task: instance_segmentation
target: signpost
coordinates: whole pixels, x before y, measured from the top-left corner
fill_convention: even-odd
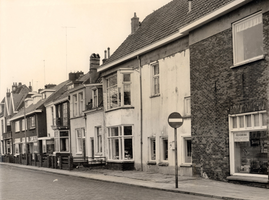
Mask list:
[[[178,164],[177,147],[177,128],[178,128],[183,125],[183,120],[182,116],[178,113],[176,112],[174,112],[170,114],[168,118],[168,123],[173,129],[174,127],[174,131],[175,147],[175,187],[178,188]]]

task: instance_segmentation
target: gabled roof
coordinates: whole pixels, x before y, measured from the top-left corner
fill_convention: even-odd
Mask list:
[[[30,89],[25,85],[20,85],[22,86],[18,86],[17,89],[14,93],[12,92],[13,99],[14,105],[14,107],[15,111],[19,110],[24,101],[24,100],[29,92],[30,92]]]
[[[24,112],[27,115],[37,112],[41,112],[42,106],[44,106],[45,103],[48,103],[54,100],[54,98],[56,98],[61,95],[61,88],[62,88],[70,81],[66,81],[64,82],[63,82],[54,87],[53,89],[55,89],[55,92],[48,97],[49,98],[39,100],[36,104],[31,104],[29,107],[25,108],[25,112],[23,107],[21,110],[20,108],[19,112],[10,119],[11,121],[22,117],[24,116]]]
[[[180,28],[185,26],[214,11],[236,0],[192,0],[192,10],[189,12],[188,0],[174,0],[155,11],[146,17],[141,24],[134,34],[129,35],[126,39],[117,49],[106,61],[102,66],[106,65],[138,50],[158,41],[167,37],[179,31]]]

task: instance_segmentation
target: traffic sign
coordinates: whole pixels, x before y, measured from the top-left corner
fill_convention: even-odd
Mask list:
[[[171,127],[174,128],[180,128],[178,127],[182,126],[183,122],[184,121],[182,117],[179,113],[175,112],[174,112],[170,114],[168,118],[168,122]]]

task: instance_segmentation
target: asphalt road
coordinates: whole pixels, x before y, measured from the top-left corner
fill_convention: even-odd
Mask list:
[[[178,200],[205,200],[209,197],[203,197],[183,194],[150,189],[127,185],[107,182],[93,180],[84,178],[80,178],[32,170],[0,165],[0,196],[1,200],[48,200],[52,199],[61,200],[78,200],[82,199],[97,200],[150,200],[152,199],[157,200],[161,199]]]

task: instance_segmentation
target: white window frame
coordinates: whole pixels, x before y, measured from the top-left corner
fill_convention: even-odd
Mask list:
[[[51,106],[51,113],[52,121],[52,125],[56,125],[56,122],[54,114],[54,106]]]
[[[160,138],[160,161],[163,162],[168,162],[169,158],[169,144],[168,137],[164,136],[163,136],[161,137]],[[164,148],[164,141],[167,141],[167,159],[163,158],[165,157],[165,152],[166,150]]]
[[[55,148],[55,152],[70,152],[70,132],[68,131],[60,131],[58,130],[54,132],[54,137],[55,145],[54,143],[55,147],[53,148]],[[66,151],[62,151],[61,148],[61,140],[63,139],[67,139],[66,146],[67,151],[66,149]],[[62,136],[61,137],[60,132],[66,132],[69,134],[66,136]]]
[[[33,117],[30,117],[30,128],[35,128],[36,127],[35,123],[36,119],[35,121],[35,116],[31,116]]]
[[[156,162],[157,158],[157,148],[156,148],[157,146],[156,137],[149,137],[148,140],[149,138],[148,142],[149,140],[149,161],[152,162]],[[155,156],[155,158],[153,160],[153,156]],[[154,144],[153,146],[153,142],[154,140]],[[155,155],[154,154],[153,152],[155,152]]]
[[[182,136],[182,150],[181,148],[182,153],[181,158],[182,156],[181,163],[183,165],[187,165],[191,166],[192,162],[192,148],[191,151],[191,160],[190,162],[186,162],[186,157],[188,153],[187,145],[187,141],[192,141],[192,138],[189,136]]]
[[[84,98],[84,92],[83,91],[81,92],[78,93],[79,100],[79,104],[78,102],[79,106],[79,114],[77,115],[81,116],[83,111],[85,110],[84,100],[85,96]]]
[[[238,40],[237,38],[236,31],[237,33],[239,29],[248,29],[247,26],[251,26],[253,23],[260,24],[260,22],[263,26],[263,20],[262,13],[260,12],[258,12],[239,21],[232,24],[233,32],[233,54],[234,66],[237,66],[250,62],[264,58],[264,53],[263,53],[260,55],[255,56],[251,58],[244,59],[240,61],[237,61],[239,56],[237,55],[238,49],[237,51],[238,46],[237,41]],[[251,20],[252,18],[252,23],[246,23]],[[241,44],[239,48],[242,49],[242,48]],[[262,29],[262,35],[263,33],[263,27]],[[263,39],[263,34],[262,36],[262,41]],[[264,51],[262,48],[262,52]],[[241,28],[240,26],[241,24]]]
[[[24,131],[27,129],[27,123],[26,124],[25,121],[27,122],[27,119],[25,120],[26,119],[22,119],[21,124],[21,130]]]
[[[160,94],[160,84],[161,86],[160,81],[160,65],[158,61],[154,62],[150,64],[151,72],[151,96],[159,96]],[[155,86],[155,82],[156,78],[158,81],[158,91],[154,91],[156,90]],[[155,74],[155,67],[158,66],[158,74]]]
[[[93,89],[92,87],[92,108],[97,108],[98,106],[98,101],[99,103],[98,98],[98,88],[94,87]]]
[[[184,104],[185,116],[191,116],[191,96],[187,96],[189,97],[184,97]]]
[[[18,120],[16,121],[15,122],[15,132],[20,132],[20,121]]]
[[[253,174],[241,173],[236,173],[235,170],[235,156],[234,138],[234,134],[240,132],[262,131],[266,131],[267,129],[267,125],[263,125],[262,122],[262,115],[264,114],[266,115],[267,114],[266,110],[262,110],[264,111],[259,111],[247,113],[237,114],[233,114],[228,116],[229,122],[229,137],[230,157],[230,174],[233,175],[243,176],[256,177],[268,177],[268,175]],[[259,116],[259,126],[254,126],[254,115],[255,115],[258,114]],[[247,127],[247,123],[246,118],[247,115],[251,115],[251,126],[249,127]],[[245,126],[241,127],[239,125],[239,117],[243,117],[244,125]],[[231,119],[234,117],[236,117],[236,122],[235,122],[237,126],[235,129],[233,125],[234,121]]]
[[[85,138],[85,134],[83,133],[85,133],[84,128],[77,128],[79,129],[75,129],[76,137],[76,154],[82,154],[83,150],[83,139]]]
[[[134,139],[133,132],[134,134],[133,125],[121,125],[119,126],[115,126],[107,127],[107,131],[108,135],[107,137],[108,143],[108,158],[109,160],[118,161],[133,161],[134,159]],[[125,149],[124,142],[125,139],[131,139],[132,141],[132,158],[130,159],[124,159],[126,158],[125,155],[126,152],[123,150]],[[113,144],[112,144],[114,140],[118,140],[119,148],[119,154],[118,158],[113,158],[113,147],[112,149]],[[132,135],[124,135],[124,127],[131,127],[132,129]],[[116,136],[112,136],[111,133],[111,129],[114,128],[118,128],[118,135]]]
[[[74,94],[72,95],[73,103],[73,115],[74,117],[78,116],[78,111],[79,113],[78,108],[78,94]]]
[[[109,110],[110,110],[121,107],[130,107],[132,103],[132,84],[131,79],[132,81],[132,76],[133,70],[127,69],[119,69],[117,72],[111,75],[106,78],[106,91],[107,97],[106,109]],[[117,104],[114,104],[114,107],[111,106],[111,99],[109,95],[109,91],[113,89],[111,88],[116,88],[117,100]],[[129,85],[130,91],[130,104],[126,104],[125,106],[124,97],[124,89],[126,85]],[[112,86],[108,86],[108,82],[110,78],[114,77],[115,75],[117,80],[116,82],[118,82]],[[130,81],[124,81],[124,75],[126,74],[130,74]]]
[[[97,126],[96,128],[95,126],[95,154],[102,154],[104,149],[103,142],[103,137],[102,128],[101,126]]]

